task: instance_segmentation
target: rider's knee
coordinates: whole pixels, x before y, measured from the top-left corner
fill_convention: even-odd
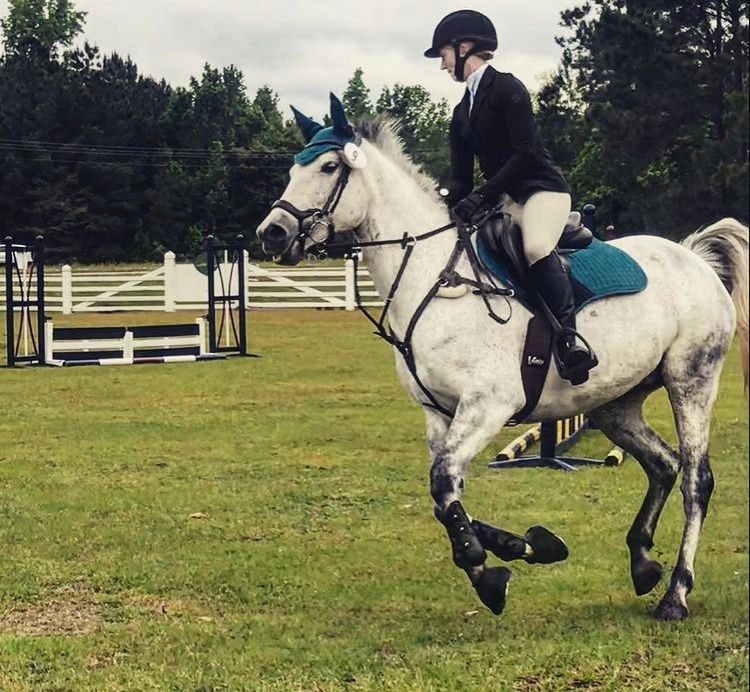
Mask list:
[[[536,239],[528,240],[524,237],[524,252],[529,266],[531,266],[537,262],[550,254],[551,250],[546,242],[542,242]]]

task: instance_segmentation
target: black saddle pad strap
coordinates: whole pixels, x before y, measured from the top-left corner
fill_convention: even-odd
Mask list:
[[[537,405],[545,382],[552,358],[553,334],[551,326],[543,316],[535,315],[529,320],[522,358],[521,369],[522,381],[526,402],[523,408],[513,416],[512,420],[517,423],[522,422]]]

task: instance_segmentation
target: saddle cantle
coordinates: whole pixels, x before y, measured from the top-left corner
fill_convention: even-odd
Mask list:
[[[581,222],[581,215],[574,211],[570,216],[556,250],[570,277],[577,311],[592,301],[606,297],[640,292],[647,284],[647,279],[641,267],[626,253],[613,245],[597,240]],[[479,228],[477,236],[477,253],[486,270],[505,285],[514,289],[516,297],[535,313],[536,302],[527,277],[527,268],[520,228],[508,214],[502,213]]]

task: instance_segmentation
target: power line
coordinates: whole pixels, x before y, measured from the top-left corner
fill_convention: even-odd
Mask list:
[[[75,142],[59,142],[36,140],[23,140],[0,138],[0,145],[4,145],[22,148],[31,148],[45,150],[55,150],[62,149],[67,150],[85,149],[90,151],[138,153],[160,155],[209,156],[216,153],[210,149],[200,148],[174,147],[163,146],[153,147],[122,145],[112,145],[90,144]],[[258,155],[294,155],[298,150],[290,149],[276,149],[251,153]],[[251,152],[247,149],[236,146],[220,152],[224,155],[245,155]]]
[[[20,145],[11,145],[0,143],[0,152],[12,153],[22,155],[34,155],[47,154],[51,156],[76,156],[98,158],[104,157],[117,160],[121,157],[125,159],[162,159],[167,166],[170,162],[183,164],[190,161],[202,161],[209,162],[216,159],[224,161],[237,162],[291,161],[294,153],[251,152],[214,154],[210,153],[200,154],[179,154],[175,155],[169,152],[155,153],[142,153],[131,151],[119,151],[91,150],[84,147],[57,148],[31,147]]]
[[[26,162],[88,166],[139,167],[168,168],[170,163],[137,162],[127,161],[86,161],[78,159],[66,159],[33,158],[22,160]],[[263,164],[263,170],[272,170],[289,171],[289,165],[269,164]],[[207,164],[187,163],[181,163],[180,166],[187,169],[198,169],[205,168]]]
[[[0,150],[15,150],[22,151],[74,153],[123,155],[128,154],[137,154],[161,157],[207,157],[214,156],[218,153],[210,149],[202,149],[179,147],[144,147],[121,145],[107,145],[87,144],[72,142],[55,142],[36,140],[20,140],[0,138]],[[261,151],[252,151],[245,148],[235,147],[218,152],[220,157],[242,157],[246,158],[279,157],[288,157],[298,153],[298,149],[281,149]],[[411,153],[439,153],[444,149],[435,147],[415,147]]]

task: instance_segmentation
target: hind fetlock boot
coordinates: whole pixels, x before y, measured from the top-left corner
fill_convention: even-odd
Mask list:
[[[561,377],[576,385],[584,383],[588,378],[588,372],[599,363],[596,357],[589,349],[579,344],[574,334],[576,328],[575,309],[573,291],[569,276],[556,252],[554,252],[535,263],[529,269],[529,277],[543,299],[562,327],[568,330],[561,335],[556,345],[559,361]]]

